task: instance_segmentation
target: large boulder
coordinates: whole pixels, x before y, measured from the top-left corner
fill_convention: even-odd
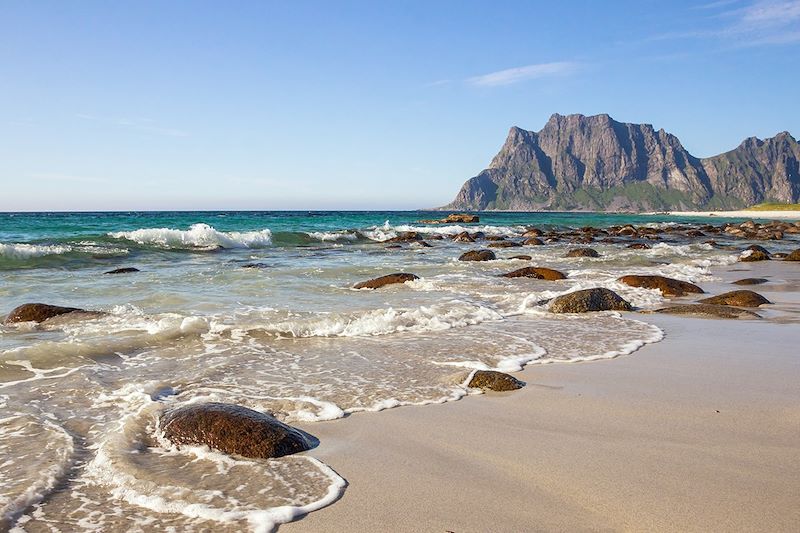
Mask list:
[[[716,305],[723,305],[741,307],[759,307],[760,305],[772,303],[761,295],[755,292],[748,290],[736,290],[700,300],[700,303]]]
[[[159,425],[165,438],[176,445],[205,445],[222,452],[253,458],[274,458],[308,450],[313,446],[303,433],[277,420],[272,416],[237,405],[220,403],[199,403],[173,409],[160,416]]]
[[[746,286],[751,285],[756,285],[766,283],[770,280],[763,278],[745,278],[732,282],[733,284]]]
[[[784,259],[786,261],[800,261],[800,249],[797,249],[787,255]]]
[[[573,248],[567,252],[566,257],[570,258],[579,257],[586,257],[595,258],[601,255],[595,250],[591,248]]]
[[[557,280],[566,279],[566,275],[559,271],[552,269],[541,267],[524,267],[502,275],[502,277],[513,278],[523,277],[547,280]]]
[[[628,311],[632,310],[631,304],[614,292],[605,288],[592,288],[574,292],[559,296],[552,300],[549,310],[554,313],[578,313],[609,310]]]
[[[459,257],[459,261],[484,261],[495,260],[496,256],[494,252],[490,250],[475,250],[469,251],[463,254]]]
[[[701,304],[684,304],[682,305],[673,305],[653,311],[655,313],[681,315],[688,315],[702,317],[709,317],[730,319],[739,318],[753,318],[760,319],[761,316],[751,311],[734,307],[723,305]]]
[[[480,220],[478,215],[467,214],[461,213],[456,214],[451,214],[446,217],[442,222],[449,223],[476,223]]]
[[[39,303],[27,303],[19,306],[12,310],[5,319],[5,323],[8,324],[23,322],[35,322],[39,323],[54,317],[70,313],[79,312],[83,312],[83,310],[78,308],[57,306]]]
[[[626,275],[617,280],[629,286],[651,289],[659,289],[664,296],[682,296],[688,293],[695,293],[699,294],[705,292],[700,287],[688,282],[657,275]]]
[[[377,289],[392,284],[404,283],[408,281],[419,279],[416,275],[408,273],[396,273],[383,276],[359,283],[354,286],[355,289]]]
[[[479,388],[484,390],[501,391],[508,391],[520,389],[524,386],[524,382],[518,380],[512,376],[501,372],[493,371],[478,370],[473,375],[467,386],[471,388]]]

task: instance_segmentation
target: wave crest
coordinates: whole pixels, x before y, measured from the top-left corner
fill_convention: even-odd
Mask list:
[[[272,233],[268,228],[259,231],[239,232],[222,232],[207,224],[199,223],[193,225],[187,230],[183,230],[167,228],[147,228],[124,232],[113,232],[108,234],[111,238],[128,240],[143,245],[152,245],[167,248],[197,248],[204,249],[227,248],[260,248],[270,246],[272,242]]]

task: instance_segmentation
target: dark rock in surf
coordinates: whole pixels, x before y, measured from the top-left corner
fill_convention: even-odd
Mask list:
[[[531,260],[532,258],[531,256],[527,255],[518,255],[508,258],[511,260]]]
[[[531,237],[526,239],[523,243],[524,245],[531,246],[539,246],[544,245],[543,241],[537,237]]]
[[[566,279],[566,275],[559,271],[542,267],[524,267],[502,275],[502,277],[513,278],[523,277],[547,280],[551,281],[556,280]]]
[[[611,290],[604,288],[592,288],[574,292],[559,296],[552,300],[549,310],[554,313],[578,313],[610,310],[629,311],[633,309],[630,303]]]
[[[749,285],[756,285],[766,283],[770,280],[763,278],[745,278],[743,279],[732,282],[733,284],[746,286]]]
[[[787,255],[784,259],[784,261],[800,261],[800,249],[797,249]]]
[[[27,303],[19,306],[11,311],[5,320],[6,324],[25,322],[35,322],[40,323],[46,320],[54,317],[71,313],[84,312],[84,310],[77,308],[56,306],[39,303]]]
[[[120,268],[105,272],[104,274],[120,274],[133,273],[140,272],[140,270],[136,268],[132,267],[127,267],[123,268]]]
[[[495,391],[508,391],[520,389],[526,384],[510,375],[501,372],[480,370],[475,372],[467,387]]]
[[[474,250],[466,252],[459,257],[459,261],[487,261],[496,259],[495,253],[490,250]]]
[[[651,248],[648,244],[644,243],[635,243],[628,245],[627,248],[632,249],[649,249]]]
[[[519,247],[522,245],[517,242],[513,241],[504,240],[502,241],[493,242],[488,245],[491,248],[502,248]]]
[[[408,273],[395,273],[393,274],[383,276],[359,283],[354,286],[355,289],[377,289],[387,285],[403,283],[419,279],[416,275]]]
[[[591,248],[575,248],[568,251],[565,257],[569,258],[582,257],[586,257],[595,258],[601,255],[595,250]]]
[[[764,304],[770,304],[771,302],[761,295],[753,291],[747,290],[735,290],[720,295],[714,296],[700,300],[699,303],[718,305],[723,305],[739,307],[758,307]]]
[[[309,450],[313,445],[306,436],[298,430],[280,422],[272,416],[237,405],[220,403],[203,403],[189,405],[171,410],[162,415],[159,421],[160,428],[166,438],[175,445],[204,445],[228,454],[254,458],[274,458]]]
[[[694,293],[699,294],[705,292],[700,287],[692,283],[656,275],[626,275],[617,280],[632,287],[639,287],[649,289],[659,289],[664,296],[683,296],[688,293]]]

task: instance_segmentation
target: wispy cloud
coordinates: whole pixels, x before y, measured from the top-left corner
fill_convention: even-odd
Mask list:
[[[681,32],[674,32],[655,36],[650,40],[693,39],[718,39],[736,47],[746,47],[798,43],[800,39],[800,0],[757,0],[741,7],[721,11],[709,19],[715,21],[711,28]],[[719,1],[701,7],[709,10],[727,6],[735,2]]]
[[[549,63],[542,63],[507,69],[469,78],[465,82],[475,86],[492,87],[509,85],[529,80],[569,74],[574,72],[578,69],[579,65],[573,62],[553,62]]]
[[[154,120],[146,118],[116,118],[104,117],[88,114],[79,113],[75,116],[81,119],[118,127],[135,130],[143,133],[173,137],[188,137],[189,133],[181,129],[165,127],[157,124]]]

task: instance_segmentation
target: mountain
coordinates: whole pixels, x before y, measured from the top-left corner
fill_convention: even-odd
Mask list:
[[[700,159],[690,154],[675,136],[646,124],[620,123],[605,114],[593,116],[553,114],[541,131],[534,132],[512,127],[502,148],[485,170],[465,183],[453,202],[441,209],[454,210],[642,210],[740,208],[764,201],[793,202],[800,200],[800,145],[787,131],[765,140],[750,137],[734,150],[710,158]]]

